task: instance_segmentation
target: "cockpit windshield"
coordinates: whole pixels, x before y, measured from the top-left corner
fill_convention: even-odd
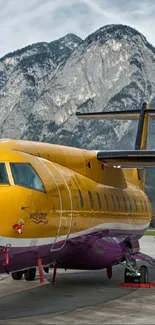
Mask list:
[[[21,186],[44,192],[45,192],[45,189],[43,184],[40,178],[32,166],[28,163],[10,163],[12,174],[14,181],[15,184]]]
[[[0,163],[0,184],[9,184],[9,181],[7,172],[6,168],[5,163]]]

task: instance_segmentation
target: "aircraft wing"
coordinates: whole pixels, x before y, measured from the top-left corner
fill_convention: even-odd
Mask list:
[[[101,162],[108,165],[112,166],[130,168],[149,167],[155,167],[155,150],[120,150],[116,151],[114,150],[112,151],[98,151],[97,154],[97,159]]]

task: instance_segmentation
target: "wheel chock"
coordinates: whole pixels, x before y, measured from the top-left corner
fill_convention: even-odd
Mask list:
[[[120,283],[121,288],[122,287],[126,287],[141,288],[150,288],[151,286],[151,284],[149,283],[145,284],[135,283],[126,283],[122,282],[124,283]]]
[[[151,287],[155,287],[155,282],[151,282]]]
[[[141,288],[148,288],[155,287],[155,282],[143,283],[129,283],[121,282],[120,285],[122,287],[126,287]]]

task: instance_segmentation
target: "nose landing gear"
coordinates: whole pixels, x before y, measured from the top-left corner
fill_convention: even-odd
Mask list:
[[[27,282],[28,281],[34,281],[36,276],[36,268],[30,268],[32,269],[28,269],[24,271],[19,271],[11,273],[11,275],[13,280],[21,280],[24,274],[24,277]],[[47,267],[45,267],[43,268],[45,273],[48,273],[49,272],[49,268]]]
[[[11,275],[13,280],[21,280],[23,275],[23,271],[19,271],[17,272],[13,272]]]
[[[24,277],[26,281],[34,281],[35,280],[36,272],[36,268],[31,268],[33,269],[29,269],[24,272]]]
[[[36,268],[31,268],[33,269],[24,270],[26,271],[21,271],[13,272],[11,275],[13,280],[21,280],[23,276],[24,273],[24,277],[26,281],[33,281],[35,280],[36,272]]]

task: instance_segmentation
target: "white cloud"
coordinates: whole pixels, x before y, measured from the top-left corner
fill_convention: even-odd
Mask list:
[[[141,32],[146,37],[148,41],[155,45],[155,26],[154,22],[155,12],[155,0],[89,0],[8,0],[0,0],[0,57],[5,54],[18,48],[21,48],[29,44],[40,41],[51,41],[63,36],[68,33],[74,33],[83,38],[84,38],[97,29],[107,24],[125,24],[135,28]]]

